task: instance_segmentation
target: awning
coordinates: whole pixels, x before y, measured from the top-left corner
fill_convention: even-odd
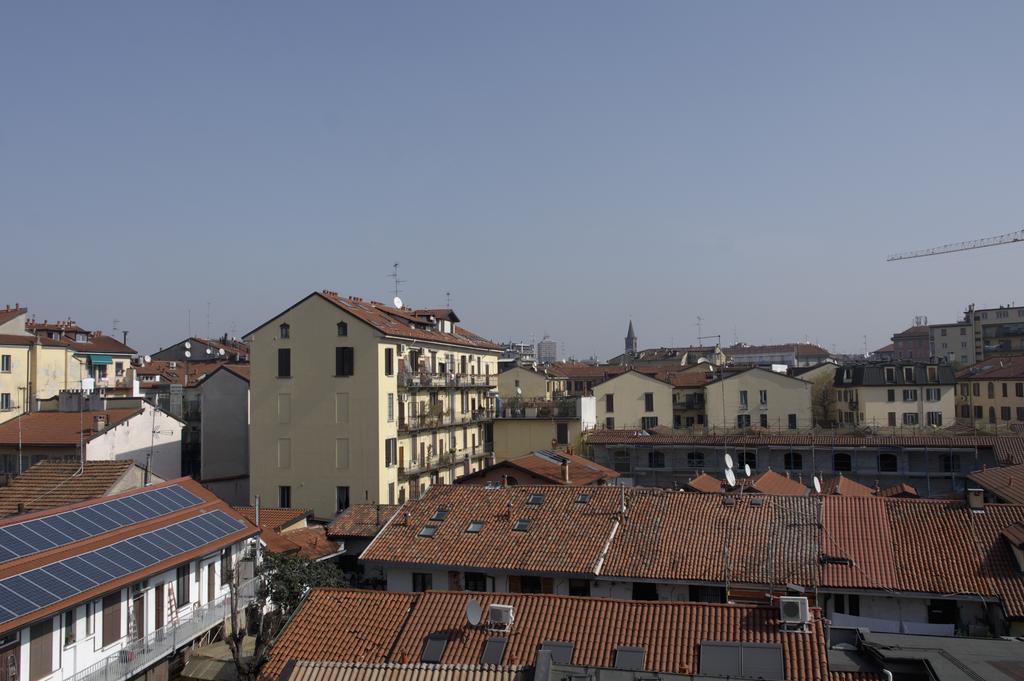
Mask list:
[[[95,365],[108,365],[112,364],[112,359],[110,355],[89,355],[89,360],[90,364]]]

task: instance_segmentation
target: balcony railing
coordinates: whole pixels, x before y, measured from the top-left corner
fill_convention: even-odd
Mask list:
[[[457,412],[453,414],[449,412],[438,415],[434,414],[414,416],[407,416],[399,421],[398,430],[404,433],[422,430],[438,429],[453,426],[467,425],[494,419],[494,411],[487,409],[479,409],[465,414]]]
[[[496,386],[497,376],[493,374],[457,374],[422,372],[404,372],[398,374],[398,384],[400,388],[454,388],[487,387]]]
[[[490,443],[455,451],[454,454],[446,453],[419,458],[404,465],[399,468],[399,475],[418,475],[435,470],[462,465],[466,462],[490,455],[494,449]]]
[[[509,400],[503,404],[502,410],[497,414],[498,418],[508,419],[553,418],[575,418],[579,417],[578,401],[572,398],[552,401],[538,400],[525,401]]]
[[[122,681],[147,668],[226,620],[229,615],[231,604],[230,596],[226,595],[203,606],[193,607],[190,615],[177,623],[169,622],[160,629],[140,639],[131,642],[102,660],[78,672],[65,681]],[[239,607],[244,608],[245,604],[255,596],[256,578],[239,585]]]

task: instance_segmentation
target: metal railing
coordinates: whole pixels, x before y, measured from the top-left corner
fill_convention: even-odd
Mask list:
[[[414,373],[398,373],[398,387],[415,388],[448,387],[452,388],[465,387],[487,387],[496,385],[497,374],[456,374],[421,372]]]
[[[169,622],[159,629],[142,638],[128,643],[102,660],[68,677],[63,681],[122,681],[136,674],[174,652],[178,648],[191,642],[207,631],[222,623],[228,618],[231,605],[230,595],[225,595],[203,606],[193,606],[190,615],[176,623]],[[244,608],[245,604],[255,596],[256,578],[239,585],[239,607]]]
[[[494,410],[478,409],[461,413],[444,412],[440,415],[432,414],[412,416],[406,416],[398,422],[398,429],[401,433],[425,429],[438,429],[447,427],[464,425],[486,421],[494,418]]]

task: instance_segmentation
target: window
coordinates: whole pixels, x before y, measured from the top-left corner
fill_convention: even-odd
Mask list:
[[[1001,384],[1002,396],[1004,398],[1008,397],[1008,384],[1004,382],[1004,383]]]
[[[959,455],[953,454],[944,454],[942,457],[942,469],[944,473],[958,473],[961,469]]]
[[[10,393],[0,393],[0,411],[8,411],[12,409],[12,402]]]
[[[75,627],[74,608],[63,612],[63,645],[66,647],[74,644],[76,640],[75,631]]]
[[[278,364],[277,377],[291,377],[290,353],[290,349],[286,348],[278,348]]]
[[[123,377],[124,373],[124,362],[115,362],[115,377]]]
[[[387,438],[385,441],[385,466],[389,467],[397,465],[397,438]],[[443,451],[443,440],[442,443],[438,448]]]
[[[760,426],[763,428],[768,428],[768,417],[767,413],[761,413],[759,419]]]
[[[663,452],[655,451],[648,452],[648,463],[650,468],[663,468],[665,465],[665,457]]]
[[[759,390],[759,404],[762,406],[766,406],[768,402],[768,394],[767,390]]]
[[[645,411],[649,412],[654,411],[654,393],[644,393],[644,397]]]
[[[95,623],[94,610],[94,601],[90,601],[85,604],[85,620],[86,636],[89,637],[94,635],[94,627]]]
[[[394,373],[394,349],[389,347],[384,350],[384,372],[385,376],[392,376]]]
[[[855,594],[835,594],[833,597],[834,601],[833,610],[837,613],[855,616],[860,616],[859,599],[859,595]]]
[[[556,423],[556,443],[560,445],[569,445],[569,423]]]
[[[803,470],[803,460],[802,453],[793,451],[787,451],[784,457],[784,464],[785,470]]]
[[[990,400],[995,397],[995,388],[993,382],[987,382],[987,396]]]
[[[702,452],[695,451],[687,453],[687,464],[689,468],[703,468],[705,465],[705,458]]]
[[[12,370],[12,355],[5,354],[0,356],[0,372],[6,373],[10,373]]]
[[[975,381],[972,385],[973,396],[976,397],[980,397],[980,383]]]
[[[748,409],[748,392],[745,390],[741,390],[739,393],[739,399],[740,409]]]
[[[938,367],[936,366],[927,366],[927,381],[930,383],[938,383],[938,377],[937,373]]]
[[[395,417],[394,411],[395,409],[395,397],[394,393],[387,393],[387,422],[393,422]]]
[[[37,681],[53,673],[53,621],[51,617],[46,619],[31,626],[30,631],[29,658],[29,681]]]
[[[888,389],[887,392],[887,401],[890,402],[895,402],[895,390],[893,389]]]
[[[527,518],[519,518],[515,523],[513,527],[513,531],[520,532],[527,532],[529,529],[531,521]]]
[[[939,388],[927,388],[925,392],[926,401],[936,402],[941,400],[941,392]]]
[[[615,427],[615,421],[613,417],[606,417],[605,422],[605,427],[608,429],[614,429]]]
[[[1010,421],[1012,412],[1010,407],[1001,407],[1001,421]]]
[[[432,589],[432,574],[428,573],[412,573],[413,592],[424,592]]]
[[[852,472],[852,455],[846,452],[837,452],[833,454],[833,470],[836,472]]]
[[[1017,407],[1016,412],[1016,420],[1020,421],[1024,421],[1024,407]]]
[[[279,508],[291,508],[291,486],[279,486]]]
[[[585,579],[569,579],[569,596],[582,596],[587,597],[591,595],[591,585],[589,580]]]
[[[977,421],[983,419],[983,408],[980,406],[974,406],[974,417]]]
[[[466,572],[464,575],[464,587],[466,591],[487,592],[487,581],[485,573],[473,572]]]
[[[417,535],[425,538],[430,538],[434,537],[438,528],[435,526],[424,526]]]
[[[888,424],[891,428],[897,426],[897,412],[888,412]]]
[[[347,328],[347,323],[342,321],[343,322],[338,322],[337,327],[337,336],[342,337],[346,337],[348,329]]]
[[[877,460],[877,467],[879,472],[898,472],[898,460],[896,455],[891,453],[879,453]]]
[[[485,525],[485,522],[480,520],[474,520],[469,523],[467,527],[466,532],[471,533],[480,533]]]
[[[994,407],[989,407],[989,423],[993,424],[996,423],[996,412]]]
[[[279,339],[290,339],[290,326],[286,323],[284,323],[279,326]]]
[[[541,578],[536,576],[528,576],[524,575],[519,577],[519,593],[538,594],[543,592],[543,586]]]
[[[918,391],[915,389],[903,389],[903,401],[906,402],[913,401],[917,401],[918,397]]]
[[[610,413],[614,412],[614,394],[607,394],[605,397],[605,408],[606,412]]]
[[[909,384],[910,383],[915,383],[915,374],[914,367],[908,366],[903,368],[904,382]]]
[[[750,414],[738,414],[737,417],[737,428],[749,428],[751,423]]]
[[[658,425],[658,417],[654,416],[649,417],[641,417],[641,428],[645,430],[653,428]]]
[[[926,423],[930,426],[934,426],[938,427],[942,426],[942,412],[931,411],[926,413]]]
[[[527,505],[536,506],[540,506],[544,504],[545,494],[534,493],[529,495],[526,502]]]
[[[231,547],[224,547],[220,553],[220,586],[222,587],[228,584],[232,569],[231,552]]]
[[[348,508],[350,504],[349,487],[347,486],[336,486],[336,512],[341,512]]]
[[[884,379],[886,384],[896,384],[896,367],[884,367]]]
[[[788,414],[788,428],[794,431],[797,427],[797,414]]]
[[[749,465],[752,470],[757,470],[757,454],[755,450],[736,450],[736,459],[741,470],[745,465]]]
[[[919,424],[919,415],[915,412],[904,412],[903,415],[903,425],[911,426],[915,426]]]
[[[1018,397],[1024,397],[1024,383],[1015,383],[1015,395]]]
[[[335,376],[352,376],[354,373],[354,349],[348,345],[344,347],[336,347],[336,363]]]
[[[619,450],[614,453],[613,464],[614,469],[616,472],[629,474],[631,470],[630,460],[630,456],[628,452]]]
[[[176,574],[175,597],[177,607],[180,609],[190,602],[190,566],[187,564],[176,568]],[[104,619],[106,619],[106,605],[104,605]],[[104,623],[104,628],[106,627],[106,623]]]

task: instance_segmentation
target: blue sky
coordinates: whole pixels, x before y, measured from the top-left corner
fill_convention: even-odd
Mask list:
[[[413,306],[443,306],[446,292],[468,328],[498,340],[555,337],[574,356],[616,354],[632,317],[642,346],[695,342],[697,315],[705,332],[755,343],[810,339],[845,352],[878,347],[917,315],[952,322],[967,304],[1022,303],[1019,244],[893,264],[884,261],[888,253],[1013,231],[1022,227],[1024,4],[1016,2],[709,3],[659,2],[85,3],[7,2],[0,4],[0,229],[6,245],[0,303],[21,302],[40,318],[74,317],[83,325],[109,330],[116,317],[136,348],[147,352],[185,336],[190,309],[193,333],[210,331],[243,333],[313,290],[324,288],[389,301],[391,264],[400,261],[404,300]]]

